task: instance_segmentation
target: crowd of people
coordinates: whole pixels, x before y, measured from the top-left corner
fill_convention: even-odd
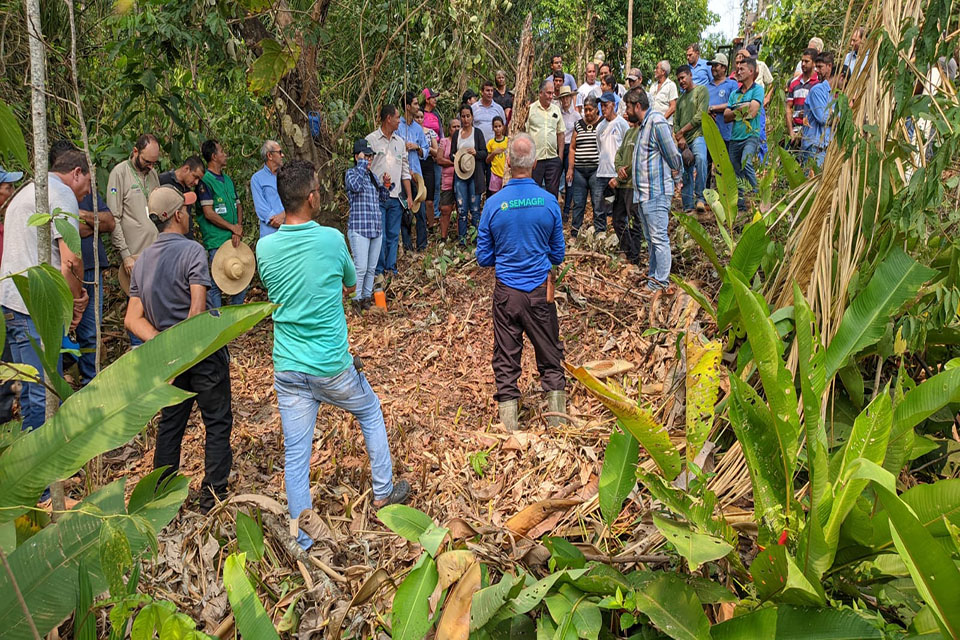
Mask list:
[[[456,239],[463,248],[475,242],[477,264],[495,268],[493,366],[500,419],[507,429],[519,428],[519,376],[524,333],[533,344],[551,426],[566,414],[565,380],[552,273],[565,257],[565,226],[573,239],[581,232],[589,196],[595,233],[607,231],[609,217],[625,257],[639,267],[646,242],[646,275],[641,277],[642,297],[672,294],[669,222],[677,190],[680,210],[706,215],[704,195],[712,164],[702,130],[706,117],[714,120],[743,186],[740,207],[756,183],[755,158],[765,152],[765,111],[773,91],[771,75],[750,46],[736,51],[733,66],[722,52],[707,62],[694,42],[679,68],[660,60],[647,84],[641,69],[628,69],[624,86],[602,55],[587,63],[582,84],[565,69],[563,56],[553,55],[519,133],[507,136],[516,106],[503,71],[463,95],[459,108],[444,123],[433,88],[404,94],[401,105],[385,104],[378,110],[379,127],[353,144],[354,163],[343,176],[349,207],[346,235],[316,222],[321,191],[315,167],[304,161],[285,162],[282,144],[266,139],[260,150],[263,166],[248,179],[259,232],[255,252],[243,242],[244,212],[237,184],[225,171],[229,153],[213,138],[175,168],[159,174],[161,142],[149,133],[136,138],[128,157],[111,169],[104,194],[92,194],[87,156],[68,141],[55,142],[49,151],[48,200],[81,235],[81,253],[76,255],[55,227],[50,261],[64,276],[75,301],[71,327],[79,348],[78,369],[81,386],[95,377],[97,328],[95,268],[110,268],[105,237],[118,257],[118,279],[128,297],[124,322],[133,349],[187,318],[228,305],[242,304],[256,270],[271,301],[280,305],[273,315],[275,386],[284,435],[286,491],[292,519],[310,509],[309,462],[319,404],[328,403],[352,413],[360,424],[371,464],[374,506],[407,501],[411,488],[405,480],[395,479],[381,404],[364,376],[362,362],[349,353],[343,291],[360,314],[397,271],[400,242],[408,252],[427,249],[431,235],[446,242],[456,211]],[[4,210],[0,294],[7,329],[4,360],[35,367],[37,382],[23,382],[19,398],[24,429],[34,429],[44,422],[44,369],[31,343],[41,341],[36,323],[10,275],[40,264],[37,228],[27,222],[36,210],[36,184],[0,168],[0,210]],[[206,430],[205,470],[199,504],[204,511],[226,496],[232,461],[230,438],[233,422],[228,350],[225,346],[174,379],[172,384],[196,395],[161,412],[153,464],[173,473],[180,467],[180,445],[194,404],[198,405]],[[803,52],[796,75],[785,89],[789,138],[803,158],[821,162],[829,139],[834,56],[813,46]],[[0,388],[0,423],[13,417],[12,390],[9,383]],[[861,33],[855,32],[845,69],[855,67]],[[305,549],[313,542],[302,528],[298,540]]]

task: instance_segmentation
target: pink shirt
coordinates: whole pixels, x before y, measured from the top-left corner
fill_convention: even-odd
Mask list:
[[[451,165],[442,167],[442,173],[441,190],[452,190],[455,171],[454,167]],[[451,137],[446,137],[438,142],[440,155],[446,158],[450,159]]]
[[[435,112],[424,110],[423,114],[424,116],[424,121],[423,126],[432,130],[437,133],[438,140],[443,139],[443,130],[438,116]]]

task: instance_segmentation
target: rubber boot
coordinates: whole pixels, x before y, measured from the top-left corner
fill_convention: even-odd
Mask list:
[[[548,391],[546,396],[548,413],[561,413],[566,414],[566,395],[564,390],[555,390],[553,391]],[[558,427],[566,420],[560,416],[548,416],[547,421],[548,427]]]
[[[518,423],[518,402],[517,399],[506,401],[499,403],[499,415],[500,419],[507,431],[515,431],[519,428]]]

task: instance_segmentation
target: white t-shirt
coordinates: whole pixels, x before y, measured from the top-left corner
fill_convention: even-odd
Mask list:
[[[475,149],[475,137],[474,128],[471,128],[469,134],[465,138],[463,135],[464,128],[458,134],[457,147],[458,151],[461,149]]]
[[[611,178],[616,176],[615,157],[623,139],[625,132],[630,128],[626,120],[618,115],[614,120],[610,121],[604,119],[597,125],[597,142],[599,154],[599,163],[596,175],[602,178]]]
[[[24,313],[29,313],[12,279],[7,276],[40,264],[38,248],[38,228],[27,224],[28,219],[36,212],[35,183],[24,187],[8,204],[4,222],[3,254],[0,270],[4,278],[0,283],[0,305]],[[49,207],[51,212],[59,208],[64,212],[79,216],[78,202],[72,189],[63,183],[57,174],[49,173],[48,178]],[[58,240],[61,236],[54,225],[52,229],[51,264],[59,270],[61,259]],[[70,224],[79,229],[79,224],[77,218],[67,218]]]
[[[571,104],[569,112],[567,112],[560,108],[565,127],[565,144],[569,145],[571,140],[575,125],[580,120],[581,116]]]
[[[601,90],[600,83],[596,82],[592,85],[585,82],[577,89],[576,107],[582,107],[584,102],[585,98],[591,95],[598,97],[601,95]]]
[[[676,85],[669,77],[658,90],[658,84],[656,80],[650,85],[649,95],[651,99],[650,104],[652,109],[664,115],[670,106],[670,102],[678,99],[678,91]],[[673,114],[667,120],[669,124],[673,125]]]

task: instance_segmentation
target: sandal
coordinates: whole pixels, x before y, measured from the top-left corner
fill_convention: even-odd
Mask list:
[[[409,498],[411,488],[409,483],[402,479],[394,484],[394,488],[390,495],[382,499],[374,500],[373,504],[374,508],[378,509],[393,504],[405,504]]]

